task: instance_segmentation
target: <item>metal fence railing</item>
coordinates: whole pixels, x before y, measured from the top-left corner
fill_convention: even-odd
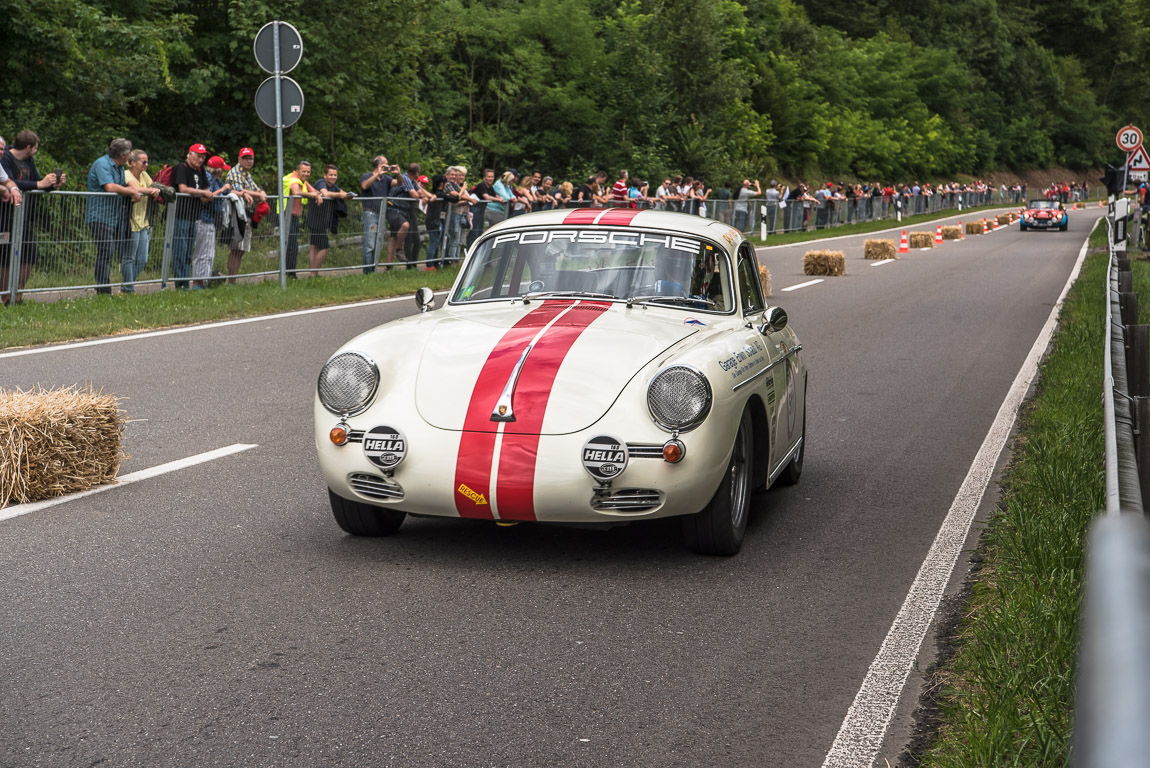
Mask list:
[[[1137,295],[1133,290],[1129,259],[1125,258],[1126,200],[1112,205],[1107,221],[1110,234],[1103,397],[1104,405],[1106,509],[1093,523],[1089,542],[1081,626],[1072,759],[1077,768],[1146,765],[1150,757],[1150,526],[1144,514],[1143,502],[1150,466],[1150,334],[1137,321]]]
[[[236,247],[235,208],[223,197],[206,206],[184,194],[166,205],[150,200],[146,203],[146,227],[134,231],[128,220],[128,199],[108,192],[31,191],[19,207],[0,203],[0,300],[13,293],[50,293],[67,291],[128,292],[187,287],[198,279],[290,277],[320,272],[435,267],[458,261],[486,226],[486,204],[473,206],[463,215],[435,207],[431,215],[413,199],[357,197],[317,205],[305,200],[300,216],[282,216],[286,234],[283,254],[280,250],[280,215],[273,212],[252,227],[243,247]],[[708,216],[764,238],[776,234],[975,207],[1004,201],[995,190],[940,193],[929,195],[844,197],[824,200],[767,200],[764,196],[742,200],[666,201],[640,199],[627,202],[627,207],[664,209]],[[92,209],[114,209],[122,215],[100,227],[92,226]],[[287,198],[289,212],[296,199]]]

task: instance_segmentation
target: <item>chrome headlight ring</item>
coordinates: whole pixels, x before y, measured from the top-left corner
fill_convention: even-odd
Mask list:
[[[659,371],[650,382],[647,391],[647,406],[652,419],[660,428],[673,433],[690,431],[698,426],[708,415],[713,402],[712,389],[705,375],[694,367],[683,365],[671,365]]]
[[[372,402],[378,390],[380,379],[379,369],[374,360],[362,353],[349,351],[336,354],[325,363],[319,375],[317,386],[320,401],[326,409],[335,414],[343,416],[352,416],[363,412]]]

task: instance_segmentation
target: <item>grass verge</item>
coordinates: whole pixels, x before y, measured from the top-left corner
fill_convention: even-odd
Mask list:
[[[1103,416],[1101,400],[1106,301],[1105,227],[1099,227],[1091,239],[1092,251],[1066,300],[1051,351],[1041,367],[1037,388],[1023,411],[1002,486],[1003,498],[986,524],[974,561],[982,563],[970,577],[969,594],[953,635],[939,640],[951,650],[946,661],[931,672],[932,699],[940,726],[923,753],[912,757],[909,763],[933,767],[1065,765],[1069,759],[1073,699],[1086,538],[1090,522],[1104,506]],[[1150,287],[1150,264],[1135,264],[1135,288],[1144,292]]]
[[[417,288],[425,285],[437,290],[449,288],[458,272],[458,268],[428,272],[406,270],[325,278],[290,280],[286,289],[281,289],[277,281],[225,285],[204,291],[167,291],[150,294],[91,296],[48,302],[27,301],[0,309],[0,348],[28,346],[244,317],[400,295],[413,295]]]

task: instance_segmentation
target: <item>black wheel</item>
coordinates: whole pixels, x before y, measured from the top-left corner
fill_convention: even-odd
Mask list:
[[[406,513],[401,511],[386,509],[340,497],[329,489],[329,499],[334,518],[341,529],[352,535],[361,536],[387,536],[395,533],[404,521]]]
[[[749,410],[744,410],[733,446],[731,459],[724,477],[713,497],[703,510],[683,518],[684,539],[688,548],[700,554],[719,555],[734,555],[739,551],[745,534],[749,512],[751,489],[751,462],[753,458],[753,423]]]
[[[1019,229],[1022,233],[1027,231],[1027,227],[1025,225],[1021,224],[1019,225]]]
[[[1059,227],[1060,231],[1064,232],[1067,231],[1068,227],[1068,225],[1063,225]]]

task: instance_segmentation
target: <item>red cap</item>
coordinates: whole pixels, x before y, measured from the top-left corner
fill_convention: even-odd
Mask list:
[[[259,223],[259,221],[270,213],[270,206],[265,202],[260,202],[253,213],[252,218],[253,223]]]
[[[252,148],[248,147],[244,147],[238,152],[238,157],[241,158],[249,156],[254,157],[254,152]]]
[[[207,148],[202,143],[198,143],[191,146],[188,151],[191,153],[195,153],[204,155],[208,154]]]
[[[420,175],[422,176],[418,177],[418,182],[425,184],[429,183],[429,178],[425,175]]]
[[[219,155],[213,155],[207,162],[207,167],[214,169],[220,169],[227,171],[231,169],[230,165],[226,164],[224,160]]]

